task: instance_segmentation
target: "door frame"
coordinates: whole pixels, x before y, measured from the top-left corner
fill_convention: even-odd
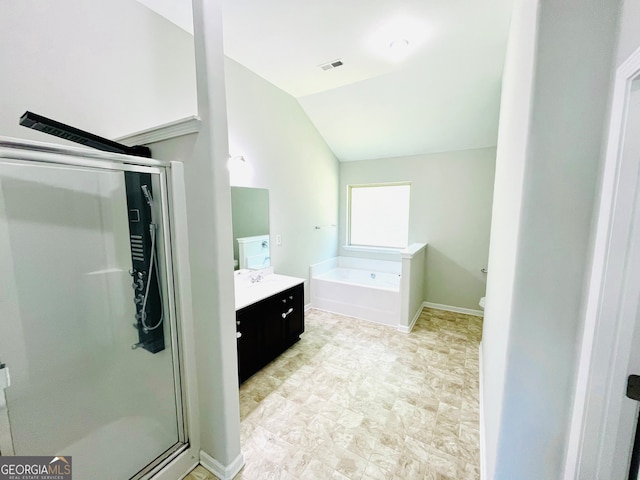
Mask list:
[[[613,92],[606,154],[604,163],[590,277],[586,289],[587,296],[584,308],[584,329],[579,348],[576,387],[566,455],[564,480],[626,479],[638,408],[637,403],[625,397],[626,380],[640,298],[640,274],[633,269],[634,252],[630,247],[640,225],[640,198],[639,193],[640,155],[625,155],[625,136],[632,83],[640,77],[640,47],[616,70]]]

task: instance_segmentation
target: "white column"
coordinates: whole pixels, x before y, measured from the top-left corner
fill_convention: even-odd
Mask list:
[[[188,213],[194,320],[196,339],[196,353],[200,418],[201,462],[223,478],[231,478],[241,467],[243,462],[240,446],[239,395],[238,390],[233,279],[232,224],[229,178],[227,167],[228,141],[223,58],[221,5],[220,0],[194,0],[194,33],[198,106],[198,114],[202,122],[192,157],[185,164],[185,177]]]

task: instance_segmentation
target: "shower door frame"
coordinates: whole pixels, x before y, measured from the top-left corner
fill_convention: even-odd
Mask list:
[[[132,480],[148,479],[152,477],[156,480],[172,480],[179,478],[199,463],[199,434],[197,396],[195,384],[195,367],[193,321],[191,305],[191,288],[186,217],[186,197],[184,185],[184,170],[181,162],[171,162],[75,147],[67,147],[45,143],[4,137],[0,137],[0,162],[7,160],[27,164],[32,163],[90,168],[98,170],[144,172],[159,175],[160,197],[164,251],[164,268],[166,272],[166,289],[174,293],[168,295],[167,302],[172,333],[170,339],[173,357],[173,371],[176,387],[174,391],[176,403],[178,442],[133,476]]]

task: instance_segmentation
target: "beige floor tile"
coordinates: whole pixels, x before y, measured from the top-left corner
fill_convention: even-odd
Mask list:
[[[422,479],[426,475],[428,464],[427,465],[428,458],[421,460],[417,459],[412,455],[407,453],[403,453],[398,460],[394,472],[393,471],[394,476],[404,479]]]
[[[335,470],[330,466],[324,462],[314,458],[310,460],[308,464],[301,474],[300,477],[301,480],[309,480],[328,479],[333,477]]]
[[[218,480],[216,476],[207,470],[201,465],[198,465],[195,469],[190,472],[183,480]]]
[[[381,468],[373,462],[369,462],[365,470],[364,475],[362,478],[368,480],[388,480],[393,477],[391,477],[389,472]]]
[[[424,308],[411,334],[403,334],[390,327],[312,309],[305,313],[306,331],[298,343],[242,385],[240,390],[241,438],[246,465],[236,479],[247,480],[272,478],[286,480],[319,479],[365,480],[389,479],[479,480],[478,389],[478,347],[481,336],[482,318]]]

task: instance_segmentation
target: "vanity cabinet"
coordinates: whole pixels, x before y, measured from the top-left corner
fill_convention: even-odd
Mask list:
[[[304,301],[303,284],[299,284],[241,309],[236,312],[237,343],[239,379],[241,383],[247,379],[278,356],[296,342],[304,331]]]

